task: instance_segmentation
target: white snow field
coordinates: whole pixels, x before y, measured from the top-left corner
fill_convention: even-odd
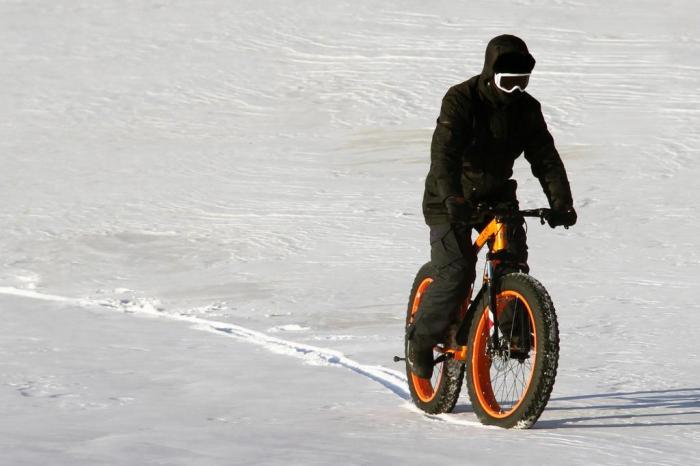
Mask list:
[[[513,2],[156,0],[118,1],[0,0],[0,463],[4,465],[145,464],[573,464],[698,464],[700,454],[699,249],[700,117],[700,3],[693,1],[522,0]],[[510,431],[481,427],[464,392],[454,414],[428,417],[410,406],[402,365],[390,361],[402,349],[404,311],[414,273],[429,257],[428,233],[420,209],[430,138],[446,88],[480,72],[487,40],[503,32],[522,36],[538,62],[528,90],[540,100],[570,176],[580,221],[573,229],[554,230],[529,222],[530,272],[547,286],[557,307],[561,336],[560,365],[552,399],[534,430]],[[543,207],[546,201],[525,160],[518,160],[515,174],[523,207]]]

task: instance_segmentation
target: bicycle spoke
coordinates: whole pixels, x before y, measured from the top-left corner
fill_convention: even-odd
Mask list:
[[[502,336],[502,344],[500,348],[493,349],[494,357],[490,358],[491,362],[489,371],[490,385],[490,390],[501,412],[507,412],[513,408],[525,394],[528,385],[528,381],[533,369],[533,361],[537,354],[532,345],[534,338],[533,332],[527,330],[532,328],[532,323],[523,304],[518,298],[511,300],[502,307],[499,314],[503,313],[504,320],[500,321],[499,326],[508,330]],[[483,350],[489,352],[488,347]]]

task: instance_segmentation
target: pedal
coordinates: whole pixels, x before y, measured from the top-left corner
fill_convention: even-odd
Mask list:
[[[454,358],[454,357],[453,353],[449,352],[445,353],[444,353],[436,358],[435,357],[434,364],[436,365],[440,363]]]
[[[405,361],[406,359],[407,358],[403,358],[398,356],[394,356],[393,359],[394,363],[395,362]]]

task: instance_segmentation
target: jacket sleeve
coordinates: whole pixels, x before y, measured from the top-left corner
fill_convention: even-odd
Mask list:
[[[569,182],[564,165],[558,152],[555,147],[552,135],[548,129],[538,102],[531,117],[532,125],[526,143],[524,153],[526,160],[530,163],[533,175],[537,177],[542,187],[552,209],[564,210],[572,206],[573,202]]]
[[[459,101],[459,95],[451,88],[443,99],[440,114],[437,120],[436,128],[433,134],[431,146],[431,166],[430,171],[435,178],[438,192],[441,202],[451,196],[463,196],[461,184],[462,160],[462,154],[471,132],[471,125],[466,111]]]

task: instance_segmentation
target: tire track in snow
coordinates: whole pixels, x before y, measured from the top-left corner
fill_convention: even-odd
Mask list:
[[[381,366],[363,364],[349,358],[336,350],[285,340],[234,324],[179,314],[170,314],[159,310],[148,302],[132,303],[119,303],[109,300],[100,300],[73,298],[10,287],[0,287],[0,294],[76,305],[80,307],[98,307],[120,312],[187,322],[195,329],[233,338],[262,347],[271,352],[300,359],[309,365],[330,366],[344,368],[380,384],[405,401],[403,407],[420,414],[430,420],[465,426],[490,428],[478,422],[462,419],[450,414],[430,415],[416,408],[411,401],[407,385],[406,376],[401,372]]]

